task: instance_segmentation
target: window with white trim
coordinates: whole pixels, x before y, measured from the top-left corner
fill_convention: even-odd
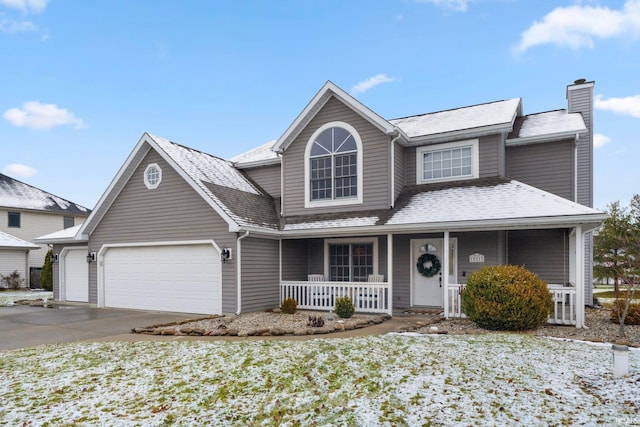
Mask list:
[[[360,138],[356,130],[350,125],[340,122],[330,122],[321,127],[313,134],[308,143],[305,154],[305,207],[324,205],[336,205],[356,203],[362,203],[362,151]]]
[[[439,144],[435,146],[419,147],[417,150],[417,182],[422,183],[477,178],[478,176],[478,140],[470,140],[444,144]]]
[[[332,239],[325,241],[326,249],[326,266],[327,276],[330,281],[355,282],[367,282],[370,274],[377,274],[377,239],[357,239],[352,241],[348,239]]]
[[[152,163],[147,166],[144,173],[144,183],[148,189],[154,189],[158,187],[162,179],[162,171],[158,164]]]

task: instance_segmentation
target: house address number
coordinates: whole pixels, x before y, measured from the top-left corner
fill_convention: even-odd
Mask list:
[[[469,255],[469,262],[472,263],[483,263],[485,262],[485,258],[484,254],[476,253]]]

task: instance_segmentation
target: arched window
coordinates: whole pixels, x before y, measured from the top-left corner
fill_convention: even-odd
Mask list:
[[[305,206],[331,205],[357,203],[362,203],[362,151],[360,138],[356,130],[350,125],[340,122],[332,122],[324,125],[315,132],[308,142],[305,157],[306,164],[305,171],[306,178],[305,187],[306,198]]]

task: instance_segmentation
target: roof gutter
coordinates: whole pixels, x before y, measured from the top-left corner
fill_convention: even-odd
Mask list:
[[[241,283],[242,272],[241,265],[241,240],[249,236],[249,232],[248,230],[242,235],[237,238],[236,260],[237,286],[237,311],[235,312],[236,316],[241,314],[241,302],[242,304],[241,291],[242,288]]]
[[[579,135],[587,133],[587,129],[567,131],[568,132],[559,132],[551,134],[538,135],[527,137],[507,139],[505,142],[506,146],[515,146],[539,143],[555,141],[567,139],[579,138]]]

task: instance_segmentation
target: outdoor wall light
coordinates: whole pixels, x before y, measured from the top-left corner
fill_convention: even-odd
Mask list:
[[[96,252],[88,252],[87,257],[87,262],[90,263],[96,261]]]
[[[58,254],[56,253],[52,253],[52,255],[50,257],[50,261],[51,263],[55,263],[58,262]]]
[[[222,263],[226,263],[228,261],[232,259],[232,251],[231,249],[226,247],[227,246],[223,246],[221,250],[221,259]]]

